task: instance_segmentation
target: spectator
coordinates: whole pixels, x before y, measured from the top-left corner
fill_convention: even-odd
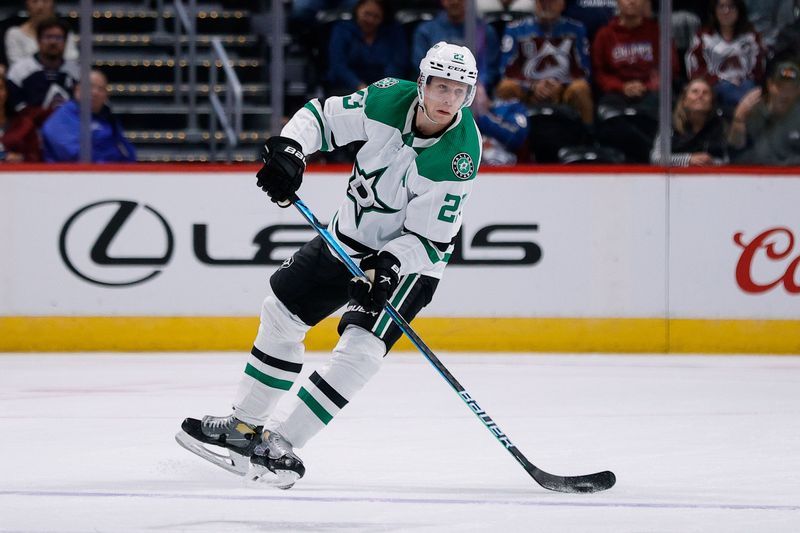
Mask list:
[[[329,65],[328,80],[332,94],[349,94],[385,77],[403,77],[408,58],[408,53],[405,35],[401,28],[392,18],[392,13],[387,10],[386,0],[359,0],[354,9],[354,19],[337,22],[332,31],[329,49]]]
[[[4,143],[9,150],[13,145],[16,151],[23,153],[25,162],[41,161],[41,147],[38,135],[38,130],[50,114],[58,107],[68,100],[79,74],[79,67],[75,62],[63,60],[67,29],[63,22],[54,18],[41,22],[37,29],[37,39],[39,43],[39,51],[32,56],[18,61],[8,70],[7,83],[9,105],[12,111],[11,119],[4,135]]]
[[[122,162],[136,162],[135,148],[125,138],[120,124],[112,114],[108,104],[108,82],[106,76],[98,70],[92,70],[90,76],[91,108],[92,162],[97,163]],[[80,156],[80,103],[82,83],[75,87],[75,99],[68,102],[55,111],[44,124],[41,130],[44,148],[44,160],[48,162],[69,162],[78,161]]]
[[[645,0],[618,0],[619,15],[598,31],[592,46],[593,79],[599,93],[598,110],[597,136],[605,144],[622,150],[630,161],[648,163],[657,127],[659,77],[659,30],[657,22],[645,16]],[[678,71],[677,57],[673,46],[671,70],[674,78]]]
[[[59,105],[69,99],[75,82],[79,76],[79,67],[76,62],[64,59],[65,42],[68,30],[65,24],[58,19],[52,18],[40,23],[37,30],[37,39],[40,49],[32,56],[18,61],[9,69],[8,76],[9,103],[14,112],[19,112],[29,106],[42,107],[46,108]]]
[[[10,66],[22,59],[30,57],[40,49],[37,36],[37,27],[41,22],[56,17],[54,0],[26,0],[26,9],[29,15],[28,20],[18,26],[11,27],[7,30],[4,38],[6,55]],[[64,58],[70,60],[78,60],[78,50],[74,34],[68,33]]]
[[[679,97],[672,116],[671,165],[677,167],[720,165],[728,162],[727,141],[724,122],[716,106],[712,88],[706,80],[698,78],[689,82],[684,88]],[[660,138],[657,135],[651,155],[651,162],[658,165],[661,161]]]
[[[522,102],[522,89],[516,85],[508,85],[503,89],[498,88],[495,100],[490,102],[484,89],[479,86],[472,109],[482,136],[483,142],[482,162],[491,165],[512,165],[521,160],[526,162],[530,156],[525,151],[529,130],[529,125],[527,117],[527,108]]]
[[[759,88],[754,89],[744,97],[736,108],[728,137],[730,144],[734,149],[741,150],[738,156],[733,159],[738,163],[755,164],[800,165],[800,69],[795,62],[780,62],[772,70],[772,74],[766,82],[766,94]]]
[[[602,27],[608,24],[612,18],[616,15],[617,9],[617,0],[567,0],[564,12],[564,16],[581,22],[585,28],[589,42],[592,42],[597,31]]]
[[[412,66],[415,71],[428,49],[438,42],[443,41],[454,44],[465,45],[464,27],[465,13],[465,0],[441,0],[442,9],[433,20],[422,23],[414,30],[412,56]],[[499,79],[499,70],[500,52],[499,39],[494,29],[479,18],[476,22],[476,55],[480,82],[489,93]]]
[[[593,122],[593,102],[588,78],[590,73],[588,42],[585,29],[581,23],[561,16],[565,5],[564,0],[535,0],[534,16],[511,24],[507,28],[502,41],[502,55],[501,62],[504,77],[500,85],[511,83],[520,84],[527,94],[526,103],[533,106],[564,103],[577,111],[584,123],[589,124]]]
[[[745,0],[748,13],[748,17],[753,26],[754,30],[760,35],[765,49],[770,51],[775,44],[778,33],[783,26],[794,20],[794,8],[792,0]]]
[[[6,109],[7,93],[5,81],[5,68],[0,64],[0,162],[18,162],[23,160],[22,154],[12,151],[4,145],[6,140],[4,135],[8,122],[6,114]]]
[[[530,12],[533,8],[533,0],[476,0],[476,8],[477,12],[484,16],[486,13],[503,11],[507,12],[511,11]]]
[[[338,9],[344,11],[352,10],[355,6],[358,0],[293,0],[289,17],[293,23],[309,25],[314,23],[318,12],[326,10],[333,10]]]
[[[656,21],[644,17],[645,0],[618,0],[619,14],[607,25],[599,30],[592,46],[592,59],[594,80],[601,95],[601,104],[624,106],[640,103],[649,104],[655,114],[657,107],[657,97],[659,86],[659,29]],[[677,72],[677,61],[673,51],[673,72]]]
[[[712,84],[720,106],[726,112],[732,111],[744,95],[763,81],[765,54],[760,37],[748,19],[747,8],[743,0],[711,0],[709,16],[710,24],[701,30],[694,38],[686,54],[686,69],[688,78],[704,77]]]

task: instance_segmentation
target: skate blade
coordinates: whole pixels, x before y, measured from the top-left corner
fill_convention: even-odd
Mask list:
[[[300,477],[297,472],[285,470],[278,470],[275,472],[270,471],[266,466],[251,464],[249,471],[245,474],[245,478],[248,483],[253,486],[268,486],[286,490],[290,489]]]
[[[228,455],[217,453],[207,448],[201,443],[184,431],[180,431],[175,436],[177,443],[185,449],[214,464],[230,472],[240,476],[245,476],[248,471],[250,463],[248,457],[236,453],[227,449]]]

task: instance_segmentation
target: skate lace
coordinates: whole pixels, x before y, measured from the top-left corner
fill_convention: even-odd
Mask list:
[[[276,459],[287,455],[295,457],[292,447],[281,435],[272,433],[268,439],[268,446],[271,457]]]
[[[232,426],[234,422],[234,417],[230,415],[226,417],[209,417],[205,420],[205,424],[209,429],[213,429],[217,430],[222,429],[226,429]]]

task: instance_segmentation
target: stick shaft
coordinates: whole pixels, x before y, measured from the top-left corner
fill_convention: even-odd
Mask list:
[[[532,470],[537,470],[516,447],[492,419],[478,404],[411,327],[409,323],[403,318],[391,304],[387,302],[386,311],[400,329],[454,390],[495,437],[530,474]],[[357,277],[365,277],[364,273],[333,237],[301,199],[296,197],[292,200],[294,205],[302,215],[312,226],[321,237],[344,263],[352,274]]]
[[[570,493],[583,493],[603,491],[613,487],[616,481],[615,475],[610,470],[579,476],[562,476],[551,474],[536,467],[524,456],[486,412],[478,404],[404,319],[391,304],[387,303],[385,309],[396,324],[430,363],[484,425],[537,483],[548,490]],[[290,200],[325,242],[345,264],[350,272],[357,277],[365,277],[364,273],[304,203],[294,194]]]

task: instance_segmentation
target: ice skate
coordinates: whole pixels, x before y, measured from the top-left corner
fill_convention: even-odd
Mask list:
[[[293,451],[291,443],[277,432],[265,430],[261,437],[261,442],[256,446],[250,459],[250,468],[247,474],[249,480],[286,490],[292,487],[298,479],[302,478],[305,472],[305,468],[302,461]]]
[[[261,427],[245,423],[241,421],[232,414],[225,417],[206,416],[201,420],[186,417],[181,426],[182,430],[176,434],[176,440],[181,446],[214,464],[230,472],[243,476],[248,472],[250,463],[249,459],[260,440]],[[221,447],[227,453],[220,453],[206,445]]]

